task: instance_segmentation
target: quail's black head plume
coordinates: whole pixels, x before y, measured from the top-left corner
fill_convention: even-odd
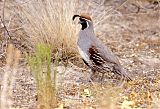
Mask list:
[[[74,15],[72,18],[73,21],[76,17],[81,17],[79,15]]]

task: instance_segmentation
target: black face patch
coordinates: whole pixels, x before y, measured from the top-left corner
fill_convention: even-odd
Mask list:
[[[87,28],[87,21],[84,19],[80,17],[79,19],[80,21],[81,26],[82,24],[82,28],[80,29],[85,30],[83,29]]]

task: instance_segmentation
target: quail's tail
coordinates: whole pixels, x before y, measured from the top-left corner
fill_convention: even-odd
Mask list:
[[[132,81],[132,78],[129,76],[128,71],[121,66],[115,68],[115,73],[117,73],[117,74],[122,76],[124,80],[128,81]]]
[[[129,75],[124,75],[124,79],[127,81],[132,81],[131,77],[127,76]]]
[[[129,75],[128,72],[130,71],[126,71],[128,70],[122,68],[121,73],[126,81],[132,81],[132,79]]]

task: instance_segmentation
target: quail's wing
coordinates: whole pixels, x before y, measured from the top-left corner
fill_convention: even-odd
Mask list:
[[[105,60],[101,55],[99,51],[96,46],[92,45],[89,49],[88,51],[90,60],[96,65],[98,66],[102,66],[105,62]]]
[[[118,64],[112,60],[109,59],[111,58],[104,56],[106,55],[103,55],[104,50],[103,52],[104,48],[103,50],[99,49],[99,47],[93,45],[89,48],[88,53],[89,51],[89,57],[90,59],[95,65],[105,67],[106,64],[109,68],[110,65],[110,68],[114,66],[116,64]]]
[[[106,46],[102,43],[100,44],[102,45],[98,45],[97,43],[97,48],[99,51],[99,52],[104,59],[104,61],[105,59],[107,63],[108,62],[113,63],[110,65],[113,65],[113,72],[118,73],[116,74],[123,75],[126,79],[127,80],[132,80],[131,77],[130,78],[126,71],[126,69],[124,69],[122,65],[120,63],[117,56],[113,54],[113,52]]]
[[[102,43],[100,42],[99,44],[97,40],[97,48],[101,55],[104,59],[109,61],[118,65],[120,65],[120,63],[116,55],[114,54],[113,53],[109,48]]]
[[[101,66],[105,68],[109,69],[114,72],[118,74],[118,75],[122,75],[128,79],[126,80],[131,80],[130,77],[128,77],[125,71],[119,62],[118,58],[111,52],[111,50],[104,45],[98,45],[97,43],[97,46],[92,45],[89,49],[89,54],[90,58],[96,65]]]

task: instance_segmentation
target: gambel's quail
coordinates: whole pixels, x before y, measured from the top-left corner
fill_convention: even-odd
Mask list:
[[[92,19],[91,18],[90,16],[86,14],[81,14],[83,15],[75,15],[73,16],[73,20],[77,17],[79,17],[79,23],[80,23],[82,27],[79,33],[78,39],[77,43],[79,52],[85,64],[91,68],[92,72],[92,76],[96,72],[102,73],[102,75],[101,79],[103,79],[106,72],[111,72],[119,75],[125,79],[126,81],[131,80],[131,79],[127,74],[125,70],[124,70],[116,56],[112,53],[110,49],[103,44],[96,36],[94,32]]]

